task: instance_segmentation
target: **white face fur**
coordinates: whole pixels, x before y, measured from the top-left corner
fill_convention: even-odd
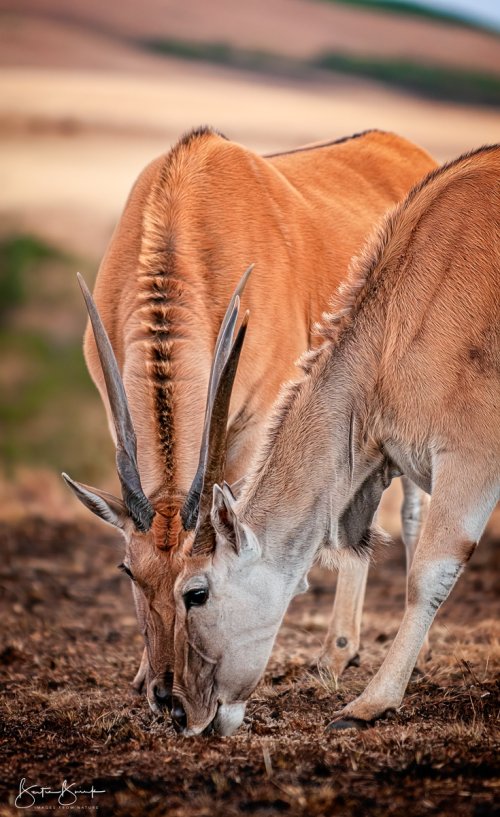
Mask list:
[[[297,588],[297,583],[282,575],[279,569],[264,558],[255,536],[247,527],[236,523],[240,526],[236,542],[219,531],[216,535],[216,550],[208,556],[194,556],[178,578],[174,589],[176,608],[174,696],[182,706],[186,717],[183,733],[187,735],[200,734],[210,725],[221,735],[233,734],[243,720],[246,702],[264,672],[277,633],[289,602]]]

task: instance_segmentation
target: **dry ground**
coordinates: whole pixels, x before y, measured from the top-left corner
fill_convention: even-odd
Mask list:
[[[363,731],[325,734],[324,729],[335,709],[358,693],[382,659],[397,626],[405,598],[401,548],[394,546],[372,571],[365,617],[361,668],[350,668],[339,684],[311,669],[327,624],[333,597],[332,576],[316,569],[310,592],[294,602],[285,622],[263,683],[253,695],[244,724],[233,738],[178,738],[168,722],[153,718],[144,699],[134,696],[129,686],[142,650],[126,579],[116,570],[121,548],[111,532],[82,521],[51,522],[33,516],[1,527],[2,634],[0,645],[2,682],[0,767],[2,815],[19,813],[12,805],[21,780],[57,788],[63,780],[105,790],[96,800],[101,815],[167,815],[174,817],[250,814],[263,815],[443,815],[489,817],[495,813],[495,795],[498,791],[498,719],[499,599],[495,576],[498,565],[498,541],[488,534],[432,630],[433,655],[423,675],[411,683],[404,705],[394,718]]]
[[[55,481],[28,473],[11,520],[0,524],[1,704],[0,815],[19,814],[13,804],[21,776],[43,785],[59,786],[63,779],[107,790],[97,801],[102,815],[230,816],[234,814],[293,815],[492,815],[498,785],[497,742],[499,631],[493,534],[482,544],[433,630],[434,655],[424,676],[411,684],[404,706],[395,719],[362,732],[326,735],[323,730],[333,711],[356,694],[382,660],[403,608],[404,586],[401,551],[397,547],[374,570],[369,589],[361,668],[349,670],[339,685],[309,669],[324,635],[333,598],[333,579],[317,570],[310,593],[296,600],[283,627],[266,678],[253,697],[245,724],[232,739],[177,739],[168,723],[153,719],[144,701],[133,696],[128,683],[137,668],[141,645],[126,579],[115,569],[121,552],[111,534],[82,520],[71,521],[71,505],[61,515]],[[228,40],[246,48],[264,47],[301,57],[337,43],[368,53],[417,53],[433,59],[493,70],[498,63],[498,39],[461,29],[411,28],[394,20],[382,35],[369,14],[296,0],[284,0],[247,3],[149,0],[139,3],[71,2],[64,0],[0,0],[0,59],[0,211],[2,232],[30,231],[97,262],[137,173],[187,129],[207,121],[257,151],[280,149],[376,127],[395,130],[427,147],[441,161],[480,144],[499,140],[499,111],[422,100],[368,82],[318,77],[305,84],[161,58],[135,48],[130,35]],[[1,483],[2,510],[15,502]],[[19,522],[26,500],[33,509]]]

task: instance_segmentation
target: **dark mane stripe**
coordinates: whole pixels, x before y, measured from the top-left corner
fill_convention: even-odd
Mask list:
[[[308,145],[292,149],[268,154],[264,154],[264,158],[272,159],[272,158],[317,150],[335,145],[338,145],[364,136],[373,133],[383,133],[385,132],[378,129],[367,129],[367,130],[347,136],[344,136],[337,139],[312,145]]]
[[[173,147],[171,153],[181,148],[189,146],[193,141],[203,137],[214,135],[227,140],[227,138],[223,133],[212,127],[207,125],[203,125],[192,129],[183,134]]]
[[[190,320],[192,303],[189,277],[179,270],[176,246],[182,222],[185,163],[191,147],[200,139],[220,134],[207,126],[186,133],[164,158],[157,177],[151,188],[144,214],[139,269],[137,304],[141,327],[141,336],[145,345],[145,364],[153,402],[157,440],[164,467],[163,483],[169,494],[175,489],[176,470],[175,385],[175,344],[186,337],[185,329]]]

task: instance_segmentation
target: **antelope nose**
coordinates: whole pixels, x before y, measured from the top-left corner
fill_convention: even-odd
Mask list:
[[[171,717],[175,728],[177,732],[181,732],[183,730],[187,727],[187,717],[183,706],[181,702],[178,698],[174,697],[172,701]]]
[[[171,693],[171,686],[167,683],[165,683],[161,680],[156,680],[152,685],[152,691],[155,703],[161,708],[169,708],[172,702]]]

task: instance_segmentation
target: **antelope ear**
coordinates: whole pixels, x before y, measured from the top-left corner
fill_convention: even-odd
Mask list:
[[[234,499],[238,497],[242,490],[245,483],[246,478],[247,477],[243,476],[229,486],[225,481],[224,486],[229,490],[233,498]]]
[[[255,536],[248,526],[241,523],[234,510],[236,500],[229,485],[225,482],[222,488],[215,483],[213,490],[213,500],[211,516],[213,527],[220,537],[229,542],[238,556],[244,556],[260,554],[260,547]]]
[[[237,522],[236,517],[233,511],[234,502],[234,498],[231,492],[223,489],[216,483],[213,488],[213,500],[211,514],[211,520],[216,533],[221,537],[229,541],[236,551],[236,526]]]
[[[130,518],[129,514],[124,503],[118,498],[111,494],[75,481],[70,478],[65,472],[62,476],[64,480],[79,500],[91,511],[106,522],[120,529],[124,528],[126,523]]]

